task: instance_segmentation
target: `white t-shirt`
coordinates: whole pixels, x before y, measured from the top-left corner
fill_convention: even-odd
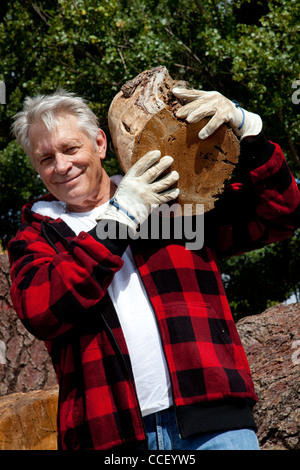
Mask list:
[[[172,399],[170,379],[153,308],[149,300],[133,257],[130,247],[128,246],[122,257],[124,265],[115,275],[108,289],[109,294],[116,310],[125,338],[129,352],[140,406],[143,416],[168,408],[172,405]],[[32,210],[55,219],[59,217],[67,223],[77,235],[82,231],[88,231],[96,226],[95,218],[106,209],[108,202],[88,212],[82,213],[75,213],[67,211],[64,203],[57,201],[39,201],[33,205]]]

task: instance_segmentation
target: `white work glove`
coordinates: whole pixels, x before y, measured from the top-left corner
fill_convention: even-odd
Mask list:
[[[172,157],[166,156],[160,159],[161,153],[157,150],[147,153],[130,168],[121,181],[105,212],[98,217],[97,220],[106,219],[114,220],[126,225],[132,229],[135,233],[139,225],[147,219],[152,210],[162,204],[170,201],[174,199],[179,195],[179,188],[167,189],[179,180],[179,175],[177,171],[173,171],[155,182],[159,175],[169,168],[174,161]]]
[[[187,122],[192,123],[198,122],[205,117],[213,116],[201,131],[198,134],[200,139],[204,139],[210,136],[220,126],[227,121],[235,133],[241,140],[248,136],[256,136],[262,131],[262,121],[259,115],[247,111],[241,108],[238,104],[231,101],[216,91],[200,91],[192,89],[185,89],[175,87],[172,91],[175,96],[180,99],[190,101],[176,112],[177,118],[186,118]]]

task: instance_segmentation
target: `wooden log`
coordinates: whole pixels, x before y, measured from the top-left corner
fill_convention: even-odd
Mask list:
[[[173,80],[165,67],[157,67],[143,72],[132,80],[124,84],[120,91],[114,98],[109,109],[108,120],[111,137],[121,168],[125,173],[141,157],[150,150],[160,149],[162,156],[171,155],[174,159],[174,163],[171,168],[178,171],[180,178],[177,184],[180,189],[178,201],[182,208],[184,204],[192,204],[194,214],[206,212],[212,209],[223,190],[225,181],[229,179],[238,160],[239,152],[239,142],[232,130],[227,124],[223,124],[213,135],[204,140],[199,140],[198,133],[210,118],[205,118],[198,123],[189,124],[184,120],[176,118],[175,113],[185,103],[180,101],[172,94],[172,90],[175,86],[188,87],[187,83]],[[199,207],[203,203],[204,209]]]
[[[38,390],[25,393],[17,393],[4,396],[0,398],[0,450],[57,450],[57,425],[58,387],[45,390]]]
[[[264,312],[242,318],[237,323],[237,328],[242,341],[253,377],[256,393],[259,399],[254,408],[254,417],[258,428],[257,435],[262,450],[300,450],[300,396],[299,392],[300,374],[300,303],[286,305],[282,303],[269,308]]]

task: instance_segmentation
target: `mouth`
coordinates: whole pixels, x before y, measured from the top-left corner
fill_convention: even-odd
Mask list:
[[[71,177],[66,180],[59,182],[59,184],[63,184],[62,185],[71,183],[75,181],[80,177],[82,173],[79,173],[78,175]]]

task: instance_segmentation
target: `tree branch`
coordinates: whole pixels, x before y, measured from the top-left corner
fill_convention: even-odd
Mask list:
[[[74,44],[73,47],[81,54],[89,59],[93,62],[97,64],[97,65],[101,65],[100,61],[93,56],[92,54],[87,51],[81,46],[77,44]]]
[[[199,0],[195,0],[195,2],[201,14],[205,17],[205,21],[208,23],[211,28],[213,28],[213,25],[210,19],[206,14],[205,10],[202,4]]]
[[[124,66],[125,71],[127,71],[127,68],[125,60],[120,47],[118,45],[117,49],[121,59]]]
[[[44,12],[42,12],[42,11],[36,4],[31,1],[31,4],[33,8],[43,21],[47,26],[51,26],[50,25],[47,20]]]
[[[205,74],[205,78],[208,83],[213,87],[215,86],[211,83],[211,79],[213,82],[213,78],[210,72],[197,55],[185,44],[174,34],[170,28],[166,27],[164,27],[165,30],[169,36],[173,38],[178,42],[180,41],[184,49],[188,52],[189,56],[201,66],[201,70],[206,73]],[[192,69],[191,67],[190,70]]]

